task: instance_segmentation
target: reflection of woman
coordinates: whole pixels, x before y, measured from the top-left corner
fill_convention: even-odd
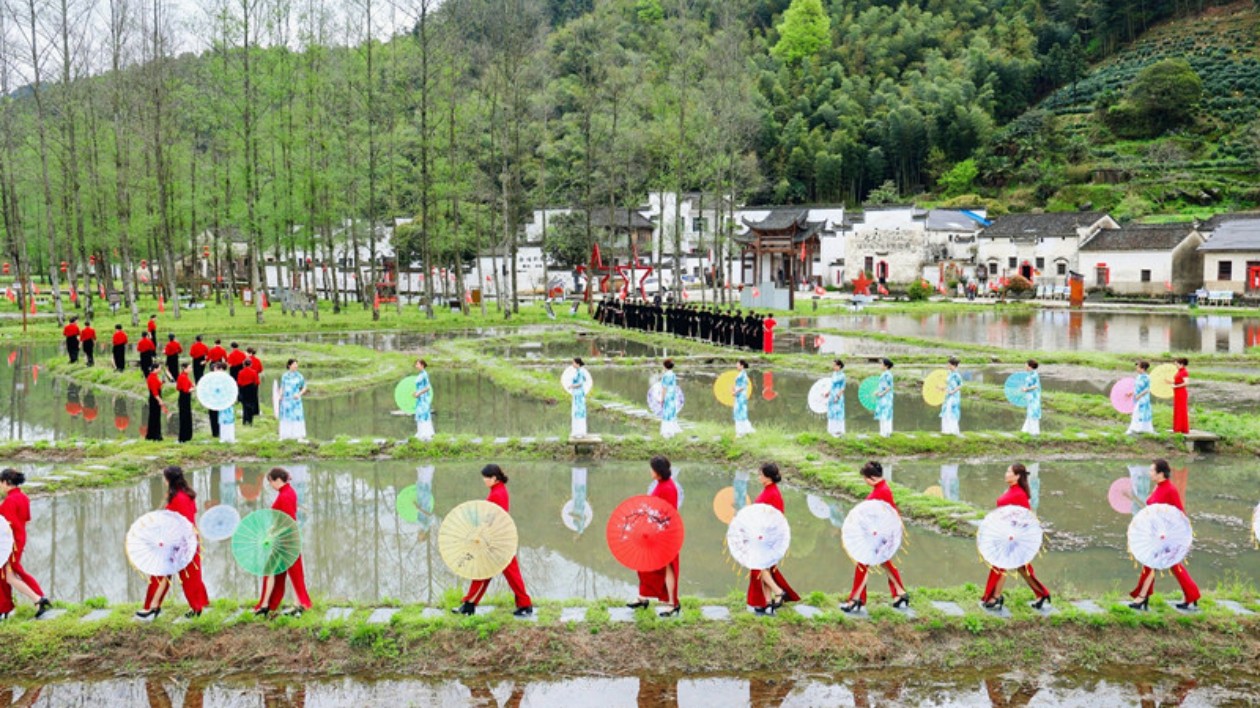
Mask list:
[[[948,361],[948,373],[944,387],[945,398],[942,404],[940,413],[942,434],[961,436],[960,427],[962,377],[958,372],[959,358],[951,357]]]
[[[880,436],[889,437],[893,431],[894,389],[894,380],[891,370],[895,364],[889,359],[883,357],[882,362],[884,369],[878,379],[878,385],[875,392],[876,402],[874,416],[880,425]]]
[[[416,426],[416,437],[423,441],[430,441],[435,434],[431,417],[431,409],[433,394],[429,376],[427,372],[427,362],[423,359],[416,359],[415,366],[419,373],[417,374],[413,396],[416,401],[416,407],[414,415]]]
[[[748,365],[746,361],[742,359],[737,362],[738,373],[733,386],[733,397],[734,401],[733,418],[736,436],[741,437],[755,432],[749,420],[748,411],[749,392],[751,387],[749,378],[747,374]]]
[[[1155,485],[1154,489],[1146,501],[1146,505],[1159,504],[1167,504],[1175,507],[1185,513],[1183,501],[1180,493],[1170,480],[1171,472],[1168,462],[1163,459],[1155,459],[1150,468],[1150,478]],[[1177,608],[1183,610],[1196,610],[1201,592],[1183,564],[1177,564],[1169,570],[1179,583],[1184,595],[1183,602],[1175,604]],[[1149,599],[1154,589],[1155,573],[1151,568],[1143,566],[1138,584],[1130,594],[1137,601],[1129,604],[1132,609],[1148,610]]]
[[[1188,413],[1188,359],[1179,357],[1176,361],[1178,369],[1171,383],[1174,391],[1173,404],[1173,432],[1186,434],[1190,432]]]
[[[833,363],[833,370],[827,408],[828,431],[834,438],[846,434],[845,405],[844,397],[847,380],[844,370],[844,364],[842,360],[836,358]]]
[[[265,616],[278,610],[283,601],[286,590],[286,580],[291,581],[298,605],[286,614],[299,616],[312,605],[305,585],[303,561],[300,554],[293,565],[287,570],[275,576],[266,576],[263,581],[260,599],[254,610],[255,615]],[[297,520],[298,500],[296,492],[289,483],[290,474],[282,468],[275,467],[267,475],[267,482],[278,494],[271,508]]]
[[[661,612],[660,616],[665,617],[679,614],[678,583],[680,568],[679,557],[675,556],[665,567],[653,571],[639,572],[639,596],[637,601],[627,604],[631,609],[647,608],[652,598],[669,604],[670,608]],[[658,455],[650,459],[650,467],[656,484],[649,495],[662,499],[673,508],[678,509],[678,490],[672,478],[672,469],[668,459]]]
[[[25,475],[11,468],[0,471],[0,494],[4,495],[0,503],[0,517],[9,524],[13,535],[13,550],[0,569],[0,619],[7,619],[15,607],[12,590],[16,590],[36,603],[36,619],[40,618],[52,607],[52,603],[44,594],[35,578],[25,571],[21,562],[26,542],[26,525],[31,520],[29,499],[20,488],[25,482]]]
[[[787,601],[795,602],[800,600],[799,595],[791,588],[777,566],[764,570],[751,570],[747,595],[747,604],[754,608],[757,614],[772,614]],[[781,476],[778,466],[773,463],[764,463],[760,468],[760,480],[764,489],[753,502],[759,504],[768,504],[784,514],[785,508],[782,496],[778,488]]]
[[[510,500],[507,487],[508,477],[497,464],[488,464],[481,471],[482,480],[489,489],[487,500],[500,507],[506,512],[510,511]],[[514,595],[516,608],[514,615],[520,617],[533,615],[532,602],[527,592],[519,567],[517,557],[514,556],[502,573]],[[452,611],[457,614],[473,615],[485,594],[491,578],[474,580],[471,584],[468,593],[464,596],[462,606]]]
[[[182,468],[172,465],[163,471],[168,490],[166,510],[180,514],[196,527],[196,493],[187,482]],[[190,618],[198,616],[209,603],[208,594],[202,579],[201,563],[203,558],[199,546],[192,562],[178,574],[190,610],[185,616]],[[163,602],[171,583],[170,577],[150,576],[142,611],[137,612],[135,616],[142,619],[156,618],[160,614]],[[185,370],[191,365],[185,362]]]
[[[671,359],[667,359],[662,363],[665,370],[660,383],[662,392],[661,415],[661,422],[660,433],[663,438],[668,439],[682,432],[681,428],[678,422],[678,388],[677,377],[673,370],[675,364]]]
[[[1135,366],[1137,373],[1134,391],[1129,395],[1133,398],[1134,408],[1131,415],[1131,421],[1126,434],[1154,433],[1152,421],[1151,383],[1148,372],[1150,365],[1148,361],[1138,361]]]
[[[286,365],[287,372],[280,379],[279,424],[279,436],[280,440],[291,439],[301,440],[306,438],[306,430],[302,398],[307,391],[305,379],[298,371],[298,361],[290,358]]]
[[[888,484],[883,479],[883,469],[879,462],[870,461],[860,471],[864,481],[873,489],[866,499],[884,501],[896,510],[894,498]],[[869,569],[866,565],[856,564],[853,586],[847,603],[841,606],[842,611],[849,613],[860,611],[867,601],[866,587]],[[889,575],[888,581],[894,608],[907,607],[910,599],[896,566],[889,560],[882,565]]]
[[[1030,498],[1029,473],[1024,464],[1016,463],[1009,467],[1005,474],[1005,479],[1009,489],[997,499],[996,507],[1018,506],[1031,510]],[[986,609],[996,610],[1002,608],[1005,599],[1002,590],[1006,577],[1005,570],[991,567],[982,601]],[[1030,562],[1017,570],[1020,575],[1030,587],[1037,599],[1031,606],[1039,610],[1051,602],[1050,592],[1036,577],[1033,567]]]
[[[587,433],[587,418],[585,385],[588,375],[584,368],[584,363],[580,357],[576,357],[571,361],[576,372],[569,384],[569,392],[572,396],[571,413],[571,437],[585,437]]]
[[[1038,370],[1040,364],[1035,360],[1031,359],[1026,362],[1027,375],[1024,386],[1021,390],[1026,396],[1026,416],[1022,431],[1030,435],[1040,435],[1040,424],[1042,415],[1041,396],[1042,392]]]

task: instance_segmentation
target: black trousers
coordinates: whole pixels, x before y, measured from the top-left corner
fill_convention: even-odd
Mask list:
[[[80,347],[80,343],[77,336],[65,336],[66,343],[66,347],[70,363],[77,363],[79,357]]]
[[[172,380],[177,379],[179,374],[179,359],[178,355],[170,355],[166,357],[166,366]]]
[[[126,345],[113,345],[112,352],[113,354],[114,364],[117,371],[121,372],[125,370],[125,361]]]
[[[212,437],[216,439],[220,437],[220,429],[219,416],[218,412],[213,410],[208,413]]]
[[[259,396],[257,383],[240,387],[239,392],[239,397],[242,404],[243,412],[243,423],[246,425],[252,425],[253,419],[259,412]]]
[[[193,427],[191,398],[191,393],[180,393],[178,402],[179,424],[179,433],[178,438],[179,442],[187,442],[192,439]]]
[[[199,383],[205,372],[205,357],[200,358],[192,359],[193,367],[194,383]]]
[[[87,340],[82,343],[83,351],[86,357],[86,363],[89,367],[94,366],[94,362],[95,340]]]
[[[162,428],[163,418],[161,412],[161,401],[155,397],[150,392],[149,399],[149,407],[147,425],[146,440],[155,441],[159,441],[163,440],[162,433]]]

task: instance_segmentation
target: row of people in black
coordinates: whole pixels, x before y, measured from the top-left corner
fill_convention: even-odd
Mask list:
[[[700,340],[716,344],[757,351],[762,349],[765,317],[750,310],[746,315],[732,307],[723,312],[718,305],[703,305],[671,303],[661,304],[644,301],[622,301],[606,296],[597,306],[595,319],[603,324],[644,331],[668,333],[675,336]]]

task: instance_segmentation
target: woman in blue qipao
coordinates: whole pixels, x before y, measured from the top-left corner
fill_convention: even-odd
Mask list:
[[[587,433],[586,384],[589,376],[585,369],[583,361],[580,357],[576,357],[571,361],[576,372],[569,384],[569,392],[572,396],[571,419],[571,437],[585,437]]]
[[[302,398],[307,390],[305,379],[298,371],[298,361],[290,358],[286,365],[286,373],[280,378],[279,423],[279,439],[284,440],[288,439],[301,440],[307,437]]]
[[[962,378],[958,371],[960,360],[956,357],[951,357],[948,361],[948,374],[944,388],[945,398],[942,404],[940,413],[942,434],[953,435],[961,437],[960,427]]]
[[[429,376],[427,372],[427,362],[423,359],[417,359],[415,365],[418,371],[413,396],[416,401],[414,416],[416,427],[416,436],[419,440],[427,442],[433,438],[435,434],[431,416],[431,409],[433,398],[433,394]]]
[[[1038,372],[1039,364],[1036,360],[1029,359],[1026,364],[1027,377],[1022,390],[1026,397],[1026,416],[1022,431],[1030,435],[1039,436],[1042,413],[1041,399],[1042,389]]]
[[[845,404],[844,398],[847,381],[843,360],[835,359],[833,363],[833,371],[831,377],[831,385],[828,397],[827,410],[828,432],[834,437],[840,437],[846,433]]]
[[[889,359],[883,357],[882,362],[884,369],[879,377],[877,388],[875,392],[876,401],[874,415],[875,419],[879,421],[881,437],[890,437],[893,431],[894,389],[894,381],[891,370],[895,364]]]
[[[747,361],[740,359],[737,364],[738,373],[733,388],[733,395],[734,401],[733,414],[736,436],[741,437],[755,432],[748,418],[748,405],[751,386],[747,372],[748,366]]]
[[[1137,374],[1135,388],[1132,395],[1135,404],[1131,418],[1131,422],[1126,432],[1130,434],[1138,434],[1145,433],[1154,434],[1151,395],[1151,380],[1148,372],[1150,365],[1148,361],[1143,360],[1136,363]]]
[[[661,416],[660,435],[667,440],[682,432],[678,419],[679,407],[679,391],[677,377],[673,370],[675,365],[672,359],[667,359],[662,363],[665,370],[660,382],[661,390]]]

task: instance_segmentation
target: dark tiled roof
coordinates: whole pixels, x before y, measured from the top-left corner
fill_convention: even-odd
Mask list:
[[[1183,242],[1194,230],[1191,224],[1178,224],[1148,225],[1130,224],[1118,229],[1102,229],[1080,247],[1082,251],[1171,251]]]
[[[773,209],[759,221],[754,222],[744,217],[743,221],[749,228],[764,231],[779,231],[784,230],[807,223],[808,209],[797,207],[790,207],[781,209]]]
[[[975,232],[981,228],[980,223],[958,210],[934,209],[927,214],[926,229],[934,231]]]
[[[1260,216],[1250,218],[1237,218],[1230,220],[1224,220],[1212,230],[1210,239],[1200,246],[1198,250],[1203,251],[1243,251],[1260,252]]]
[[[798,244],[818,234],[825,227],[825,222],[814,222],[806,221],[800,224],[800,228],[793,234],[793,242]],[[733,235],[734,240],[741,243],[755,243],[756,237],[753,232],[753,228],[764,228],[759,225],[749,224],[750,228],[746,233]]]
[[[1198,230],[1202,233],[1207,234],[1213,232],[1223,224],[1230,221],[1247,220],[1255,220],[1260,219],[1260,212],[1240,212],[1236,213],[1230,213],[1218,214],[1213,216],[1207,220],[1199,223]]]
[[[1094,211],[1092,212],[1071,212],[1036,214],[1014,214],[998,217],[991,226],[985,228],[981,235],[986,238],[1011,238],[1018,241],[1030,241],[1040,237],[1072,237],[1077,235],[1077,228],[1090,226],[1106,216],[1105,212]]]
[[[591,222],[593,226],[601,228],[608,228],[611,224],[614,228],[623,229],[627,228],[627,215],[629,215],[629,223],[635,229],[651,229],[655,226],[652,221],[646,218],[634,209],[616,208],[603,207],[592,210],[591,215]],[[613,217],[608,216],[611,210]]]

